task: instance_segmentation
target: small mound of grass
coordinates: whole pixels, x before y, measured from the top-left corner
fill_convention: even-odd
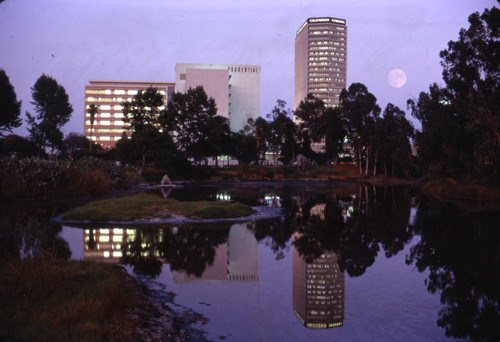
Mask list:
[[[76,210],[67,213],[62,216],[62,221],[123,221],[144,220],[157,218],[164,219],[174,216],[182,216],[190,218],[215,219],[224,218],[233,218],[247,216],[254,212],[252,208],[238,202],[214,202],[210,201],[188,202],[184,202],[171,199],[165,199],[157,195],[145,193],[141,193],[125,197],[92,202],[88,203]]]

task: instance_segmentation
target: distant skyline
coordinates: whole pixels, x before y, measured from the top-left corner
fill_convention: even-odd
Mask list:
[[[347,85],[357,82],[364,83],[376,97],[382,110],[389,101],[406,111],[406,101],[417,96],[434,82],[442,85],[439,52],[447,47],[447,42],[458,39],[459,29],[469,27],[467,19],[471,13],[498,5],[498,1],[488,0],[443,0],[306,1],[280,0],[271,2],[260,0],[247,1],[153,0],[6,0],[0,4],[0,67],[6,71],[22,105],[23,126],[13,132],[27,137],[25,110],[34,114],[30,89],[43,73],[55,78],[66,90],[74,110],[70,122],[62,128],[65,134],[73,132],[83,133],[84,88],[90,80],[153,81],[174,82],[176,63],[247,64],[261,65],[261,117],[272,111],[277,99],[285,100],[289,108],[293,109],[294,84],[294,47],[295,33],[307,18],[327,16],[345,19],[348,27],[348,56]],[[406,75],[406,83],[397,88],[389,84],[389,73],[394,69],[402,70]]]

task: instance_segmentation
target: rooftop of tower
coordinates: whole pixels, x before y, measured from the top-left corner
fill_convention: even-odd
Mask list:
[[[323,23],[325,22],[346,25],[346,20],[344,19],[329,17],[315,17],[313,18],[308,18],[304,23],[299,29],[296,34],[297,35],[301,32],[304,27],[309,23]]]

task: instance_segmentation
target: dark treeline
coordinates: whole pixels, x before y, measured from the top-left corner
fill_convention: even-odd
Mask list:
[[[70,133],[64,140],[60,129],[69,119],[73,110],[63,87],[50,77],[43,74],[32,88],[33,104],[36,114],[26,113],[29,139],[11,135],[1,139],[0,148],[1,155],[33,156],[44,157],[47,150],[73,158],[91,154],[140,166],[152,165],[177,175],[189,176],[193,165],[204,165],[213,160],[217,166],[220,156],[229,156],[242,164],[285,164],[297,163],[332,164],[341,161],[352,161],[358,165],[360,175],[379,175],[405,177],[426,175],[439,177],[478,178],[495,183],[499,182],[500,152],[500,105],[498,57],[500,49],[499,42],[500,10],[495,7],[469,16],[469,28],[460,30],[458,41],[449,41],[447,48],[440,53],[445,86],[431,85],[428,92],[423,92],[415,99],[408,100],[408,107],[413,117],[421,122],[422,130],[416,131],[401,109],[390,103],[383,109],[378,106],[376,97],[362,83],[354,83],[341,92],[338,106],[332,108],[309,93],[294,111],[287,109],[285,101],[278,99],[276,105],[267,116],[249,120],[248,125],[239,132],[230,132],[228,119],[217,115],[216,102],[200,87],[190,89],[184,94],[175,92],[167,104],[157,89],[151,88],[138,93],[132,101],[122,103],[126,126],[122,137],[114,149],[105,151],[81,135]],[[5,71],[0,69],[0,133],[21,126],[20,105]],[[94,120],[99,111],[96,106],[88,106],[87,111],[90,117],[92,137]]]

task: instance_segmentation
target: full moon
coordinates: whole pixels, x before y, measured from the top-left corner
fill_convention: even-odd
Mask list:
[[[391,70],[388,76],[388,79],[389,85],[395,88],[400,88],[404,86],[406,82],[407,78],[406,74],[403,70],[399,69],[394,69],[392,70]]]

